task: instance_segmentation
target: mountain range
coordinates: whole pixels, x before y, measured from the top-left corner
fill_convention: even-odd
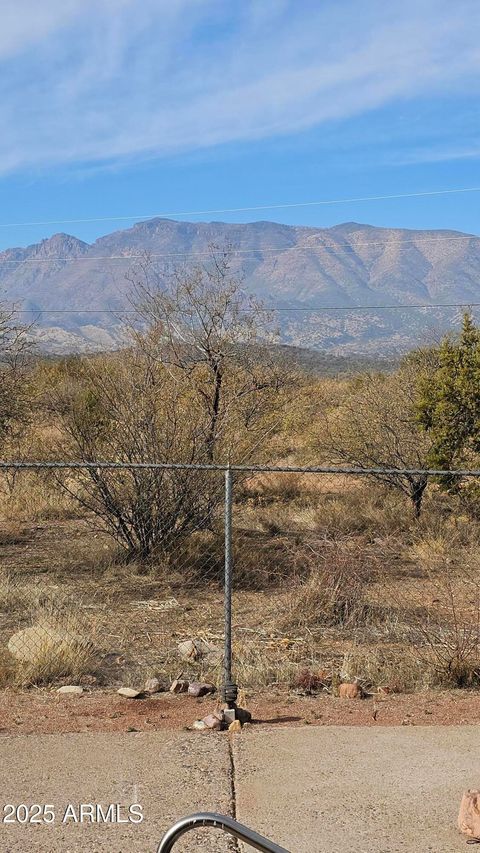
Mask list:
[[[35,319],[42,348],[58,352],[116,347],[121,339],[120,312],[130,309],[128,273],[141,256],[148,252],[156,263],[200,262],[211,244],[233,246],[233,271],[243,275],[243,287],[276,309],[282,343],[345,355],[361,354],[391,357],[418,345],[436,340],[444,330],[457,323],[463,306],[480,302],[480,237],[451,230],[415,230],[377,227],[350,222],[327,228],[292,226],[263,221],[245,224],[197,223],[155,218],[107,235],[89,244],[63,232],[24,248],[9,248],[0,253],[0,297],[24,309],[27,319]]]

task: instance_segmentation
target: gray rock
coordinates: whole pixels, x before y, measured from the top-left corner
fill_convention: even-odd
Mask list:
[[[194,730],[206,730],[209,728],[206,723],[202,720],[197,720],[192,724],[191,728]]]
[[[251,713],[245,709],[238,707],[234,708],[225,708],[223,712],[224,713],[225,723],[230,724],[237,720],[238,720],[242,726],[246,723],[250,723],[252,718]]]
[[[236,717],[236,709],[225,708],[223,712],[224,716],[225,723],[228,725],[235,721]]]

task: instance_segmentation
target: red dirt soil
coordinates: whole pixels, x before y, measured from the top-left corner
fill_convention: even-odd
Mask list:
[[[114,693],[98,690],[86,691],[82,696],[62,695],[48,690],[10,691],[0,692],[0,736],[73,732],[109,732],[156,731],[187,728],[197,719],[207,715],[215,706],[215,700],[210,697],[199,699],[162,693],[146,699],[125,699]],[[480,723],[480,693],[471,691],[448,691],[403,695],[388,695],[381,699],[343,700],[331,696],[305,697],[285,694],[272,696],[258,695],[249,702],[255,726],[298,725],[392,726],[399,725],[456,725]]]

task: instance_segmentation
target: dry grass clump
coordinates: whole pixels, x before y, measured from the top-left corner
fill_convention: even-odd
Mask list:
[[[59,635],[46,638],[39,642],[29,661],[17,662],[14,678],[15,682],[18,686],[49,685],[63,679],[72,680],[76,682],[81,681],[83,677],[93,672],[98,662],[92,645],[85,640],[80,641],[67,635],[62,639]]]
[[[34,590],[27,584],[21,582],[19,576],[13,572],[5,569],[0,570],[0,612],[11,613],[29,608],[34,600]]]
[[[332,539],[351,535],[384,536],[397,535],[401,534],[405,524],[405,517],[408,513],[407,500],[403,496],[391,493],[377,484],[364,483],[364,489],[355,483],[351,489],[340,492],[326,491],[306,499],[289,502],[271,501],[266,505],[255,507],[250,514],[251,525],[273,536],[290,532],[320,534]]]
[[[334,542],[316,539],[295,547],[291,557],[293,586],[284,603],[284,614],[281,625],[284,630],[298,630],[323,626],[343,628],[354,628],[366,624],[374,612],[366,597],[367,589],[375,574],[375,567],[373,561],[366,562],[364,554],[360,553],[351,539]]]
[[[344,681],[357,681],[366,689],[374,692],[383,688],[391,692],[410,692],[426,689],[432,686],[432,674],[430,669],[416,654],[414,649],[410,647],[352,647],[344,656],[339,677]]]
[[[235,641],[234,650],[234,666],[235,678],[238,683],[249,688],[288,687],[294,680],[303,664],[304,649],[300,648],[289,651],[279,643],[269,647],[264,644],[259,644],[253,637]],[[313,669],[321,669],[320,660],[315,658],[308,660]]]
[[[98,655],[91,638],[96,629],[91,621],[87,624],[80,604],[69,597],[54,596],[52,592],[44,593],[40,589],[8,581],[0,584],[2,609],[10,609],[21,615],[21,630],[13,635],[12,643],[15,637],[15,652],[4,652],[0,681],[18,686],[44,685],[54,683],[60,679],[71,679],[78,680],[94,671],[98,664]]]
[[[307,579],[298,583],[285,603],[285,614],[281,624],[284,630],[294,629],[299,630],[306,627],[314,628],[318,626],[355,627],[364,623],[368,618],[369,609],[364,597],[365,581],[357,575],[332,565],[325,565],[314,569]]]
[[[6,521],[23,522],[28,521],[33,522],[51,520],[64,520],[78,518],[80,514],[79,507],[69,495],[64,492],[50,475],[36,471],[18,471],[12,475],[8,474],[3,476],[0,482],[0,517]]]
[[[243,483],[239,496],[246,500],[251,500],[256,505],[265,506],[273,502],[291,503],[295,501],[305,502],[317,497],[319,492],[319,484],[318,479],[311,475],[292,472],[282,473],[262,473],[249,478]]]

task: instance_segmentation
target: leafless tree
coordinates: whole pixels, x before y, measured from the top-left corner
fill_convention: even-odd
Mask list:
[[[139,309],[139,322],[131,331],[130,345],[118,354],[86,358],[65,365],[64,374],[49,402],[60,419],[65,453],[78,460],[111,460],[130,463],[167,462],[208,463],[265,459],[269,452],[268,440],[279,425],[283,391],[289,380],[282,367],[275,363],[261,337],[262,307],[242,294],[239,283],[229,275],[228,256],[214,253],[207,264],[173,271],[163,291],[149,264],[134,270],[135,296]],[[92,516],[132,554],[146,557],[158,548],[170,553],[175,542],[192,531],[212,527],[223,490],[221,480],[214,472],[155,469],[118,470],[91,469],[82,476],[80,488],[66,485]]]
[[[415,516],[419,517],[428,478],[425,473],[402,473],[400,469],[420,470],[426,467],[431,443],[416,421],[415,411],[418,389],[419,365],[412,362],[407,362],[394,374],[369,374],[356,381],[341,401],[331,409],[323,412],[319,419],[317,435],[317,447],[332,464],[345,464],[363,469],[374,468],[390,468],[389,472],[379,471],[371,476],[408,496],[413,505]]]
[[[132,272],[133,298],[139,317],[149,331],[133,332],[136,344],[165,367],[174,381],[190,388],[202,413],[202,428],[203,458],[206,463],[214,462],[220,452],[222,461],[248,457],[248,445],[253,435],[257,454],[261,451],[256,433],[265,429],[263,416],[271,407],[272,396],[288,383],[287,372],[265,344],[273,335],[271,314],[256,298],[245,293],[242,287],[242,279],[231,272],[233,248],[229,246],[221,248],[210,246],[205,262],[192,265],[183,264],[168,271],[156,267],[147,256]],[[231,425],[239,426],[239,419],[246,442],[238,435],[232,435]]]

